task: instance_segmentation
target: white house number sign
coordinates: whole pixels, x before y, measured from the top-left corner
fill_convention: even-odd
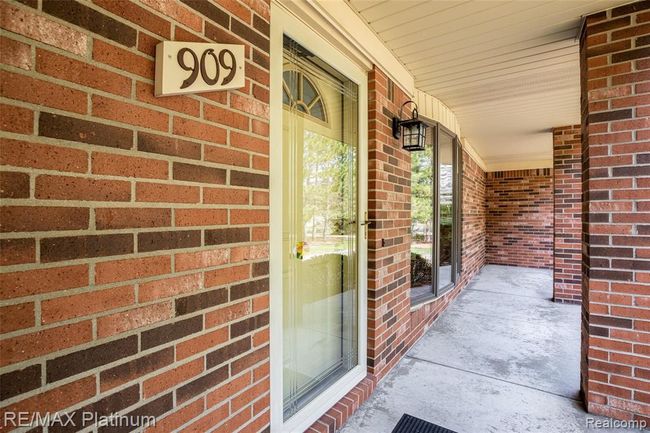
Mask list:
[[[163,96],[241,88],[245,86],[245,75],[244,70],[245,62],[244,45],[231,44],[199,43],[165,41],[160,43],[156,47],[156,57],[155,96]]]

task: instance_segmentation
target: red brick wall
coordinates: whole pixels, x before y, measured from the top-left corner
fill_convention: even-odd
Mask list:
[[[583,145],[582,149],[584,206],[583,211],[583,332],[582,387],[589,412],[625,419],[644,419],[650,422],[650,123],[650,3],[646,1],[630,4],[590,16],[581,39],[581,60]]]
[[[399,113],[399,108],[409,97],[395,84],[393,101],[388,99],[389,79],[376,67],[369,75],[369,155],[368,162],[369,170],[368,203],[369,217],[372,222],[369,232],[368,245],[368,268],[369,272],[368,287],[368,372],[380,379],[390,370],[404,351],[404,340],[408,332],[410,303],[409,291],[410,285],[410,237],[409,232],[411,223],[410,170],[410,153],[401,149],[399,142],[392,137],[391,120],[394,113]]]
[[[486,225],[487,219],[486,196],[486,174],[476,162],[467,153],[463,151],[462,192],[463,197],[462,206],[462,270],[461,277],[468,282],[486,263]]]
[[[96,0],[92,2],[25,0],[0,4],[1,48],[0,194],[2,198],[0,295],[2,303],[0,392],[2,411],[66,411],[78,409],[157,416],[157,431],[186,430],[231,432],[246,424],[246,431],[263,431],[269,423],[268,303],[268,91],[269,3],[256,0],[201,2]],[[159,40],[240,42],[246,45],[246,87],[241,90],[162,98],[153,97],[154,47]]]
[[[487,239],[487,263],[492,264],[552,269],[553,263],[553,182],[551,169],[532,169],[528,170],[500,171],[487,173],[486,201],[487,205],[487,219],[486,223]]]
[[[434,301],[411,311],[410,298],[410,185],[410,154],[402,150],[397,140],[392,139],[391,120],[408,96],[395,85],[393,101],[388,99],[388,88],[391,84],[383,72],[376,68],[369,75],[369,212],[372,223],[369,230],[368,331],[368,377],[309,428],[309,432],[332,433],[342,426],[348,418],[371,393],[379,380],[385,377],[423,333],[457,296],[467,283],[485,263],[485,174],[467,153],[463,153],[463,268],[461,279],[456,287]]]
[[[553,298],[556,302],[579,303],[581,299],[582,262],[581,239],[582,186],[581,179],[581,125],[576,125],[553,128],[553,145],[554,165],[553,170],[554,192],[554,219],[553,224],[554,230],[553,263],[554,277]]]

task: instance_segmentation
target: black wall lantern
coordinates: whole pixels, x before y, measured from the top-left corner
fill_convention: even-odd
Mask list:
[[[418,120],[418,110],[417,105],[415,102],[408,100],[400,107],[399,117],[393,117],[392,130],[394,138],[398,139],[402,138],[402,148],[410,152],[415,151],[420,151],[425,150],[426,133],[427,127],[422,121]],[[405,120],[401,119],[403,107],[410,103],[416,106],[415,107],[412,112],[412,118]]]

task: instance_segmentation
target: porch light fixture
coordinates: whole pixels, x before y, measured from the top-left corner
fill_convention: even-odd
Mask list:
[[[426,133],[427,127],[422,121],[418,120],[418,111],[417,104],[410,100],[403,103],[400,109],[399,117],[393,117],[392,127],[393,137],[397,139],[402,139],[402,148],[410,152],[415,151],[421,151],[425,150]],[[416,105],[413,110],[411,119],[401,120],[402,112],[405,105],[410,104]]]

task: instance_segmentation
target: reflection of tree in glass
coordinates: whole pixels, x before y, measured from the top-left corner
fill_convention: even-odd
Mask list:
[[[440,245],[439,260],[441,266],[450,265],[451,263],[453,211],[453,166],[450,164],[440,164],[440,202],[439,206],[440,218]]]
[[[448,225],[452,224],[452,218],[453,182],[453,166],[445,164],[440,166],[440,225]]]
[[[411,170],[412,206],[412,234],[415,240],[429,242],[431,241],[433,220],[433,200],[432,189],[433,185],[432,160],[432,153],[430,147],[425,152],[415,152],[411,153]]]
[[[311,251],[313,253],[337,250],[344,241],[343,236],[347,234],[351,211],[350,206],[354,183],[350,181],[354,174],[352,166],[353,156],[348,145],[339,141],[326,137],[311,131],[305,131],[304,136],[303,167],[303,219],[305,234],[305,239],[327,241],[330,247],[325,247],[322,242],[312,244]],[[314,248],[322,250],[314,252]]]

